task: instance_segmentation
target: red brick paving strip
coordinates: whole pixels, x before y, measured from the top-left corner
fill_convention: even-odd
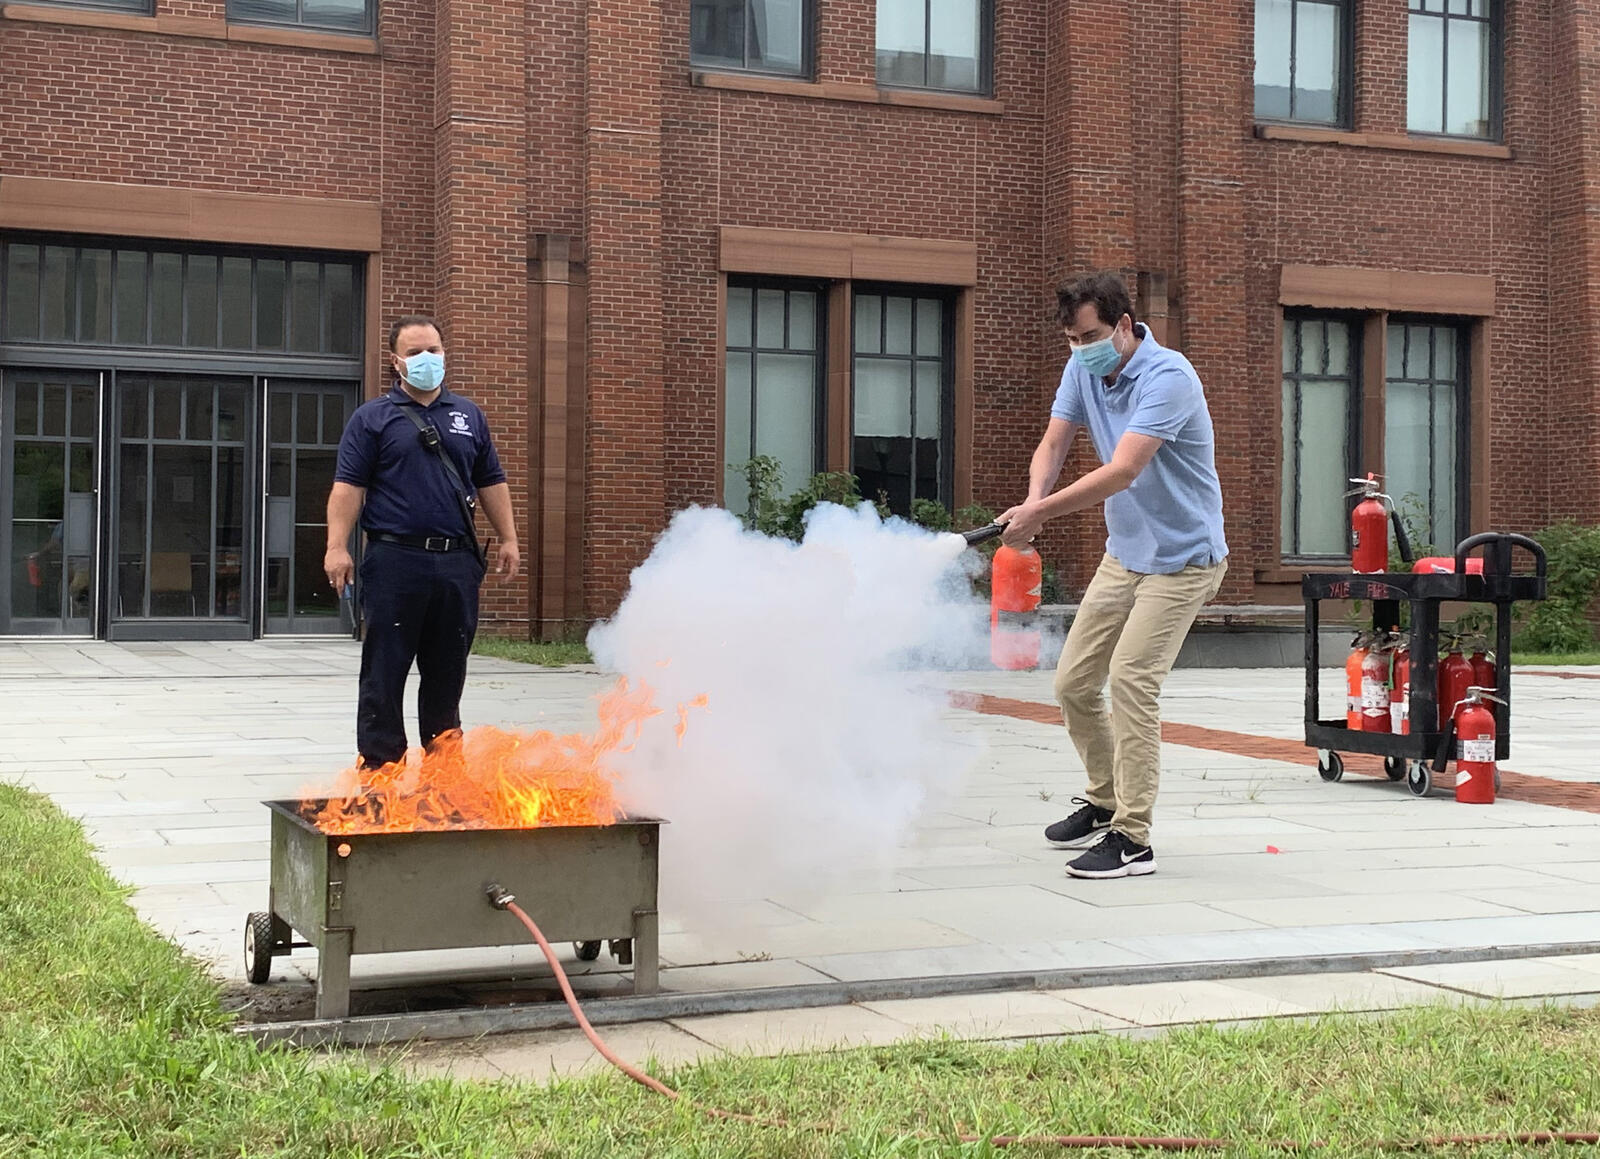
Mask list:
[[[1318,763],[1317,751],[1291,740],[1260,736],[1179,723],[1162,722],[1163,742],[1228,754],[1315,767]],[[1498,797],[1592,813],[1600,813],[1600,785],[1576,783],[1504,770]],[[1061,724],[1060,711],[1053,705],[981,694],[952,693],[953,705],[980,713],[1050,724]],[[1380,778],[1385,777],[1381,758],[1365,754],[1341,754],[1347,772]]]

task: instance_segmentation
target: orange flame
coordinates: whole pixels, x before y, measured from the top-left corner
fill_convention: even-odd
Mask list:
[[[301,814],[325,833],[338,834],[612,824],[624,815],[616,796],[617,776],[608,759],[618,752],[630,752],[645,721],[661,712],[653,703],[653,690],[643,682],[633,691],[625,678],[598,699],[599,729],[593,734],[511,733],[487,726],[437,737],[430,750],[411,749],[406,758],[371,771],[353,767],[342,773],[334,796],[325,801],[306,797]],[[687,708],[679,705],[678,737],[681,744]],[[705,704],[703,695],[690,703]]]
[[[693,698],[686,704],[680,704],[677,709],[678,719],[674,729],[679,748],[682,747],[683,739],[688,727],[688,714],[690,708],[706,708],[708,704],[708,695],[703,693]]]

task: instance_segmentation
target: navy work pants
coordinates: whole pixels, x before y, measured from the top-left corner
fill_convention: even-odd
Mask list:
[[[421,743],[425,746],[441,734],[460,727],[459,702],[464,687],[467,660],[477,627],[479,590],[485,571],[470,550],[439,552],[370,540],[360,567],[365,634],[360,672],[357,743],[364,767],[375,767],[403,758],[407,745],[403,715],[403,690],[414,660],[419,672],[418,714]]]

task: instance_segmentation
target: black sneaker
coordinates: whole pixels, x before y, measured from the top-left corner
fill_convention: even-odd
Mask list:
[[[1060,848],[1078,848],[1087,844],[1096,834],[1108,829],[1113,816],[1112,811],[1095,806],[1082,798],[1075,797],[1071,800],[1083,806],[1066,818],[1047,827],[1045,833],[1046,840]]]
[[[1119,831],[1111,830],[1096,845],[1067,865],[1065,871],[1068,875],[1083,878],[1110,878],[1151,874],[1157,869],[1151,846],[1137,844]]]

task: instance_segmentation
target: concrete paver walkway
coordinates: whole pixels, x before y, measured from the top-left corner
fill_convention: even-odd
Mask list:
[[[957,799],[910,837],[892,881],[819,900],[778,896],[743,905],[692,928],[664,914],[662,948],[667,990],[702,991],[1006,971],[1199,962],[1224,977],[1229,963],[1269,957],[1482,947],[1504,950],[1600,940],[1600,813],[1506,798],[1488,809],[1456,805],[1447,794],[1419,801],[1395,783],[1354,776],[1332,786],[1286,756],[1298,752],[1302,688],[1294,669],[1175,671],[1163,704],[1166,721],[1228,735],[1293,742],[1275,758],[1167,743],[1156,837],[1161,872],[1145,879],[1081,882],[1062,875],[1063,854],[1044,845],[1041,827],[1065,814],[1083,776],[1059,723],[951,707],[951,719],[985,741],[987,753]],[[238,644],[0,644],[0,684],[8,701],[0,778],[42,790],[87,824],[109,869],[133,887],[140,914],[233,980],[243,977],[239,948],[245,912],[264,907],[268,866],[266,798],[292,795],[350,763],[358,648],[348,640],[283,640]],[[1600,682],[1518,673],[1512,769],[1583,789],[1600,783],[1591,745]],[[593,725],[592,697],[612,681],[594,670],[548,670],[474,657],[463,712],[469,723],[588,731]],[[436,972],[542,975],[545,967],[532,948],[355,959],[355,986],[388,985]],[[919,674],[916,679],[1035,705],[1049,697],[1046,673]],[[316,955],[304,950],[274,963],[278,994],[308,994]],[[943,1014],[932,1007],[901,1007],[906,1020],[875,1006],[849,1016],[915,1027]],[[1039,1016],[1045,1026],[1079,1018],[1076,1001],[1052,994]],[[1023,1019],[1022,1008],[968,997],[959,1002]],[[572,964],[591,986],[605,981],[603,964]],[[1334,678],[1325,691],[1331,705],[1342,690]],[[1138,1018],[1089,1006],[1100,1017]]]
[[[1556,1004],[1590,1006],[1600,1003],[1600,954],[1550,958],[1220,981],[1211,980],[897,1000],[803,1010],[699,1016],[599,1028],[605,1042],[629,1061],[684,1065],[728,1054],[767,1056],[796,1051],[818,1051],[942,1037],[973,1041],[1018,1042],[1087,1033],[1140,1034],[1193,1023],[1234,1023],[1332,1013],[1371,1013],[1421,1005],[1464,1003]],[[378,1052],[416,1075],[482,1079],[517,1078],[537,1081],[603,1071],[609,1067],[578,1030],[559,1030],[495,1035],[472,1041],[424,1043]]]

